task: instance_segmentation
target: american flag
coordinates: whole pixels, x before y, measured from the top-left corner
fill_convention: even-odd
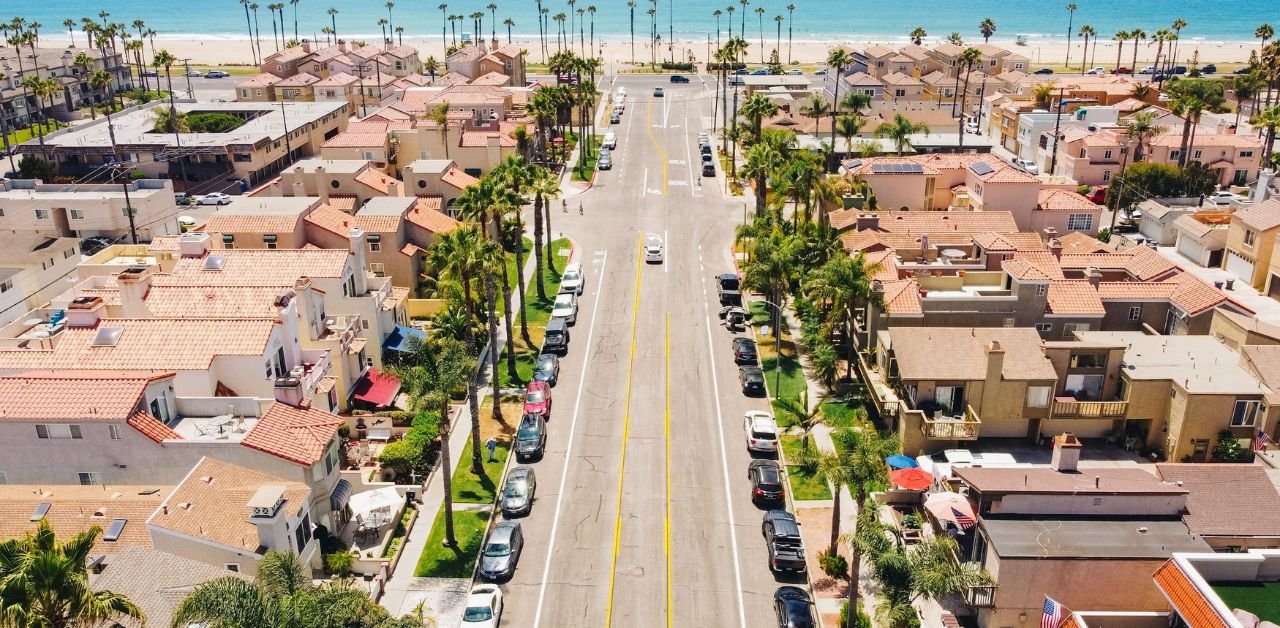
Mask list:
[[[1063,606],[1047,596],[1045,598],[1040,628],[1057,628],[1061,620],[1062,616]]]
[[[1256,431],[1255,437],[1253,440],[1253,449],[1256,451],[1261,451],[1265,450],[1270,441],[1269,435],[1260,429]]]
[[[952,506],[952,510],[957,526],[963,530],[973,527],[977,522],[971,517],[960,511],[956,508]]]

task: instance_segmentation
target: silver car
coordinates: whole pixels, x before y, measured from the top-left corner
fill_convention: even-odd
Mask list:
[[[485,580],[496,581],[509,579],[513,575],[523,547],[523,537],[520,523],[505,521],[494,526],[483,549],[477,574]]]
[[[533,468],[524,466],[514,467],[508,474],[502,493],[501,510],[507,517],[527,515],[531,510],[536,491],[536,478]]]

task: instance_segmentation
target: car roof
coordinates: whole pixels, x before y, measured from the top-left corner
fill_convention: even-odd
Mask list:
[[[532,468],[524,466],[517,466],[509,471],[507,479],[509,480],[525,480],[534,475],[534,472]]]
[[[529,382],[527,386],[527,390],[542,390],[546,389],[549,390],[550,386],[547,382],[535,380],[536,381]]]
[[[520,528],[519,522],[504,521],[498,523],[494,526],[490,536],[490,541],[505,542],[509,542],[514,535],[515,531]]]
[[[543,353],[538,355],[537,362],[552,362],[558,359],[554,354]]]
[[[567,324],[564,318],[550,318],[546,325],[546,330],[549,331],[555,330],[556,331],[563,331]]]
[[[768,427],[773,428],[776,432],[776,421],[772,416],[756,414],[758,415],[749,415],[749,417],[753,426],[764,427]]]
[[[731,272],[727,272],[722,274],[718,277],[722,278],[729,278],[736,279],[738,278],[736,274]]]
[[[809,596],[805,590],[799,587],[793,586],[780,586],[775,593],[775,598],[790,599],[795,599],[808,600]]]
[[[763,372],[761,368],[757,366],[749,365],[739,366],[740,371],[744,372],[748,374],[760,375],[762,376]]]
[[[532,424],[532,426],[537,426],[540,414],[533,412],[526,413],[521,417],[520,427],[523,427],[527,424]]]
[[[750,344],[754,346],[755,342],[753,339],[745,337],[734,337],[734,344]]]

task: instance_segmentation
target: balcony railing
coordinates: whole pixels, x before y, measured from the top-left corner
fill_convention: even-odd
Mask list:
[[[995,606],[995,602],[994,598],[997,587],[992,584],[987,586],[978,586],[967,589],[964,594],[965,602],[968,606],[975,608],[991,608]]]
[[[971,406],[966,406],[966,413],[961,416],[936,416],[932,419],[924,415],[921,426],[922,431],[926,438],[945,440],[975,440],[979,438],[980,432],[981,420]]]
[[[1055,397],[1053,407],[1053,418],[1117,418],[1122,417],[1126,414],[1127,406],[1127,401],[1078,401],[1071,397]]]

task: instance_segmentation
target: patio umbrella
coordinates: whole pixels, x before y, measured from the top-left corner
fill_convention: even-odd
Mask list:
[[[933,484],[933,475],[918,468],[908,468],[894,471],[890,474],[892,483],[900,487],[910,490],[924,490]]]
[[[904,469],[915,468],[919,466],[917,462],[911,457],[901,454],[895,454],[886,458],[885,461],[888,466],[894,469]]]
[[[962,529],[966,529],[973,526],[976,521],[976,516],[968,499],[958,493],[946,492],[940,492],[927,496],[923,506],[928,510],[940,521],[950,521]]]

